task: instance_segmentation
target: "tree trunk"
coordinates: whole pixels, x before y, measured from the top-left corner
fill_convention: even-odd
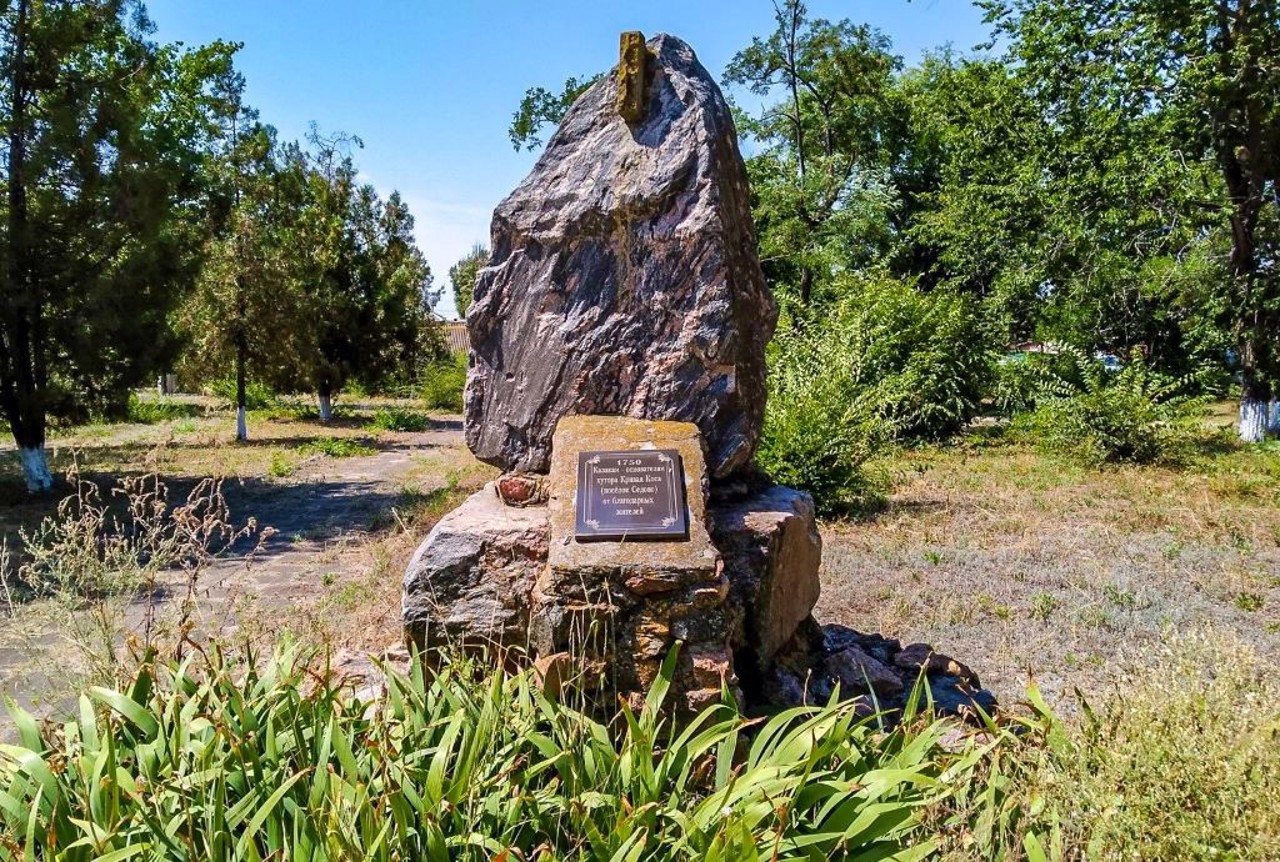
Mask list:
[[[237,417],[236,440],[242,442],[248,439],[247,431],[246,386],[246,351],[242,335],[237,346],[236,367],[236,397]]]
[[[48,465],[47,449],[41,445],[36,447],[19,447],[19,455],[25,483],[29,492],[35,493],[51,489],[53,484],[53,478]]]
[[[322,422],[328,422],[332,420],[332,387],[328,386],[321,386],[318,392],[319,412],[319,420]]]
[[[1273,435],[1280,432],[1280,401],[1273,386],[1272,397],[1269,405],[1268,414],[1267,429],[1268,433]]]
[[[47,373],[43,354],[45,330],[41,286],[32,276],[31,229],[27,202],[26,127],[26,109],[29,94],[26,67],[28,0],[18,0],[13,28],[14,44],[9,85],[11,99],[8,138],[8,255],[7,286],[10,293],[4,300],[3,334],[0,338],[0,401],[18,447],[26,486],[32,493],[48,490],[53,484],[45,449],[46,426],[44,396]]]
[[[1270,384],[1259,378],[1250,368],[1246,367],[1243,384],[1239,418],[1239,433],[1241,441],[1253,443],[1261,442],[1266,438],[1271,418],[1272,391]]]

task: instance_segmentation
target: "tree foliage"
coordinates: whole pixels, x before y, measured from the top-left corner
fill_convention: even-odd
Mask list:
[[[489,257],[489,250],[484,244],[476,243],[468,254],[453,265],[448,271],[457,313],[464,318],[472,302],[476,278],[480,269],[484,267]]]
[[[5,195],[0,204],[0,276],[5,300],[0,310],[0,404],[20,449],[42,453],[48,413],[80,419],[94,412],[118,414],[126,410],[128,390],[171,359],[177,346],[167,327],[167,313],[198,270],[190,222],[182,217],[200,201],[200,154],[219,108],[214,83],[230,74],[235,46],[223,42],[192,50],[151,41],[152,26],[141,5],[120,0],[16,0],[0,8],[0,127]],[[39,454],[28,465],[27,482],[33,488],[47,487],[51,480]]]
[[[1195,257],[1215,263],[1217,271],[1199,279],[1165,282],[1174,291],[1153,291],[1156,300],[1167,302],[1183,292],[1187,302],[1209,307],[1220,315],[1216,323],[1236,340],[1243,375],[1242,432],[1247,434],[1245,412],[1264,413],[1279,371],[1276,337],[1280,300],[1280,107],[1280,4],[1250,0],[989,0],[983,4],[996,30],[1009,41],[1008,61],[1051,125],[1055,160],[1047,164],[1065,194],[1056,211],[1088,213],[1101,228],[1090,236],[1100,258],[1123,254],[1167,277],[1170,260]]]
[[[539,86],[528,89],[513,116],[508,132],[509,139],[516,150],[533,150],[542,145],[541,130],[547,125],[558,125],[577,98],[603,76],[597,75],[567,78],[558,94]]]
[[[216,162],[232,206],[224,221],[213,207],[206,262],[201,279],[184,312],[184,328],[194,347],[186,355],[185,371],[191,379],[214,380],[235,367],[237,378],[250,377],[281,392],[313,391],[319,395],[323,412],[332,395],[353,380],[369,388],[410,381],[424,361],[439,356],[443,346],[427,313],[435,297],[430,269],[413,239],[413,217],[398,193],[383,201],[372,187],[359,183],[350,150],[359,141],[344,135],[325,137],[313,129],[308,148],[297,143],[277,144],[272,130],[255,124],[246,135],[232,130],[234,140]]]

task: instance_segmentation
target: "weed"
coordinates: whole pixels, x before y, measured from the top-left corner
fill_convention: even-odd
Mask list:
[[[935,550],[926,550],[923,554],[925,561],[935,566],[940,565],[942,561],[943,557],[941,553]]]
[[[1115,584],[1105,584],[1103,590],[1104,595],[1107,600],[1116,607],[1122,610],[1133,610],[1136,606],[1136,599],[1135,594],[1131,591]]]
[[[251,519],[242,527],[233,526],[219,483],[209,478],[197,484],[182,503],[170,504],[167,487],[153,475],[120,479],[105,498],[97,484],[83,479],[74,463],[66,478],[75,491],[60,503],[55,514],[44,519],[35,530],[19,532],[26,561],[12,573],[0,565],[11,618],[15,612],[14,596],[43,603],[79,659],[78,666],[89,680],[110,681],[121,668],[119,646],[129,634],[144,651],[165,635],[184,638],[201,576],[213,556],[256,532],[257,524]],[[162,582],[178,580],[185,592],[176,606],[177,620],[161,620],[158,615]],[[141,597],[145,606],[140,633],[130,630],[123,610]],[[29,653],[40,653],[39,644],[32,644]],[[76,662],[62,665],[69,672]]]
[[[1046,592],[1039,592],[1033,597],[1030,615],[1032,619],[1047,621],[1060,606],[1060,601],[1052,595]]]
[[[420,432],[426,430],[429,425],[429,420],[424,414],[403,408],[383,408],[376,411],[370,421],[369,426],[375,429],[390,431],[409,432]]]
[[[304,455],[318,454],[333,458],[359,457],[370,456],[376,453],[376,449],[363,444],[356,439],[344,437],[321,437],[300,446],[297,450]]]
[[[1252,613],[1261,610],[1264,604],[1264,599],[1260,594],[1252,592],[1242,591],[1234,596],[1234,603],[1237,608],[1243,611]]]
[[[285,478],[296,472],[299,466],[295,458],[285,451],[279,450],[274,450],[271,455],[271,460],[268,469],[269,475],[276,478]]]
[[[929,834],[944,836],[943,858],[1002,859],[1265,859],[1274,857],[1274,836],[1280,832],[1280,747],[1275,746],[1275,711],[1280,685],[1254,648],[1222,631],[1204,630],[1164,642],[1133,657],[1126,670],[1124,687],[1102,702],[1091,704],[1079,696],[1080,723],[1068,723],[1052,712],[1034,687],[1026,694],[1034,713],[1005,727],[990,726],[996,736],[972,774],[960,776],[956,794],[946,802]]]

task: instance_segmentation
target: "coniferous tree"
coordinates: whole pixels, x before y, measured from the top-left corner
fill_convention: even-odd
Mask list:
[[[0,133],[5,191],[0,206],[0,251],[4,301],[0,307],[0,406],[18,445],[27,488],[38,491],[52,486],[44,447],[47,418],[52,410],[80,417],[94,411],[120,413],[130,390],[170,360],[177,347],[168,330],[168,313],[196,271],[190,222],[182,217],[199,197],[200,155],[216,106],[211,84],[229,69],[235,47],[220,43],[193,51],[153,43],[143,5],[122,0],[16,0],[0,9]]]

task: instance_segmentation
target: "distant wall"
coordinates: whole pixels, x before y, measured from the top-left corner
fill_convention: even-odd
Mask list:
[[[451,321],[444,324],[446,341],[450,352],[456,354],[460,353],[464,354],[468,352],[469,347],[468,343],[466,325],[464,321]]]

